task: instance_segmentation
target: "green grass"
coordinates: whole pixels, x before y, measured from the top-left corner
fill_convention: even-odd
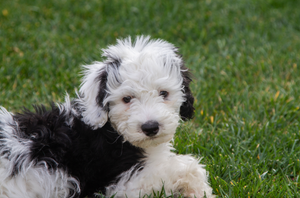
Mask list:
[[[62,102],[66,91],[75,97],[74,89],[79,88],[81,65],[90,63],[95,60],[101,60],[100,49],[115,42],[116,38],[143,34],[167,40],[179,47],[187,65],[194,74],[193,92],[196,97],[196,114],[194,119],[180,127],[175,138],[175,146],[180,154],[190,153],[198,157],[203,157],[202,161],[210,173],[210,182],[215,194],[221,197],[300,197],[300,127],[299,123],[300,117],[300,1],[296,0],[193,0],[186,1],[178,0],[139,1],[135,0],[92,0],[88,1],[76,0],[10,0],[0,2],[0,104],[11,111],[18,111],[22,106],[31,107],[32,103]]]

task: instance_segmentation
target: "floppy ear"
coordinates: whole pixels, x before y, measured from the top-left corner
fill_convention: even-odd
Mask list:
[[[183,79],[182,85],[184,94],[185,102],[183,102],[180,108],[180,112],[181,118],[182,120],[186,121],[192,118],[194,114],[194,110],[195,110],[193,106],[194,100],[194,98],[189,87],[190,82],[192,81],[190,76],[191,76],[190,72],[188,72],[186,67],[183,64],[181,67],[181,72]]]
[[[107,86],[108,76],[109,70],[113,75],[117,74],[112,70],[117,70],[121,63],[121,60],[117,58],[103,54],[108,59],[103,62],[96,62],[92,65],[84,66],[85,69],[84,74],[83,83],[82,81],[81,87],[79,91],[79,101],[81,105],[82,113],[82,119],[85,123],[89,125],[94,129],[100,128],[105,125],[108,119],[109,103],[104,103],[105,98],[108,96],[107,90]]]
[[[82,119],[85,123],[89,125],[94,129],[100,128],[107,122],[108,118],[108,110],[104,107],[102,102],[106,95],[106,87],[107,77],[106,64],[102,62],[95,62],[93,65],[84,66],[84,76],[79,93],[79,99],[81,106],[82,110],[81,115],[82,113]]]

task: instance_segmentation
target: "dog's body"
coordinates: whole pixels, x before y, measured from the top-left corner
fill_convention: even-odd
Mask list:
[[[133,45],[130,39],[119,40],[117,45],[111,46],[104,50],[104,55],[107,59],[103,62],[98,62],[86,67],[85,74],[78,97],[71,102],[67,95],[65,103],[53,106],[49,112],[42,106],[37,108],[35,113],[26,110],[21,114],[14,115],[1,108],[0,113],[0,198],[49,198],[94,196],[97,192],[105,193],[107,197],[114,195],[118,197],[138,197],[160,191],[163,187],[167,195],[182,193],[186,197],[195,197],[212,196],[212,191],[207,182],[207,175],[203,166],[198,164],[199,161],[190,156],[176,155],[171,152],[172,148],[170,143],[180,120],[189,120],[193,115],[193,103],[194,99],[189,88],[190,78],[181,58],[177,53],[177,49],[172,45],[161,40],[149,40],[149,37],[138,37]]]

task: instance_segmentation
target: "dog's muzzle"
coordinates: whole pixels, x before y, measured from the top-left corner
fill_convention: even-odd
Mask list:
[[[150,137],[155,136],[159,131],[159,123],[156,121],[148,121],[142,125],[141,128],[144,134]]]

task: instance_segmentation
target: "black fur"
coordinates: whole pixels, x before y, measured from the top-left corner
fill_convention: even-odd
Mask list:
[[[40,161],[44,161],[48,164],[49,171],[58,169],[62,169],[80,181],[81,193],[75,197],[93,196],[93,193],[98,192],[105,193],[105,187],[116,181],[118,175],[136,165],[138,165],[137,168],[143,166],[143,161],[144,155],[143,150],[134,146],[127,142],[123,143],[123,137],[117,134],[117,132],[110,126],[109,122],[100,129],[94,130],[81,121],[80,118],[74,118],[72,127],[65,125],[68,116],[64,116],[64,112],[60,113],[57,107],[52,106],[52,110],[47,111],[44,106],[35,107],[36,112],[31,112],[26,110],[21,114],[15,114],[14,119],[19,123],[20,129],[19,135],[32,141],[31,149],[31,158],[36,164]],[[17,174],[18,168],[17,166],[12,174]]]
[[[106,106],[103,106],[103,101],[107,95],[107,77],[108,75],[107,70],[113,69],[117,71],[121,63],[121,60],[117,59],[112,60],[114,61],[107,61],[105,62],[106,66],[104,70],[101,73],[97,79],[100,83],[99,87],[99,91],[96,100],[97,100],[97,104],[101,107],[102,107],[104,111],[108,111],[109,109],[108,103]],[[116,80],[119,82],[118,78],[115,75]]]
[[[182,62],[181,69],[181,74],[183,78],[182,86],[184,87],[184,92],[185,102],[181,105],[180,110],[181,119],[185,121],[186,121],[193,118],[195,109],[193,105],[194,103],[194,98],[191,91],[189,86],[190,82],[192,82],[191,74],[187,69],[183,63]]]
[[[106,87],[107,82],[107,78],[108,74],[107,71],[103,70],[99,76],[97,80],[101,81],[100,82],[99,86],[99,90],[96,100],[97,100],[97,104],[105,110],[106,111],[108,111],[108,107],[103,108],[104,107],[103,105],[103,101],[106,96],[107,96],[107,91],[106,93],[107,85]]]

